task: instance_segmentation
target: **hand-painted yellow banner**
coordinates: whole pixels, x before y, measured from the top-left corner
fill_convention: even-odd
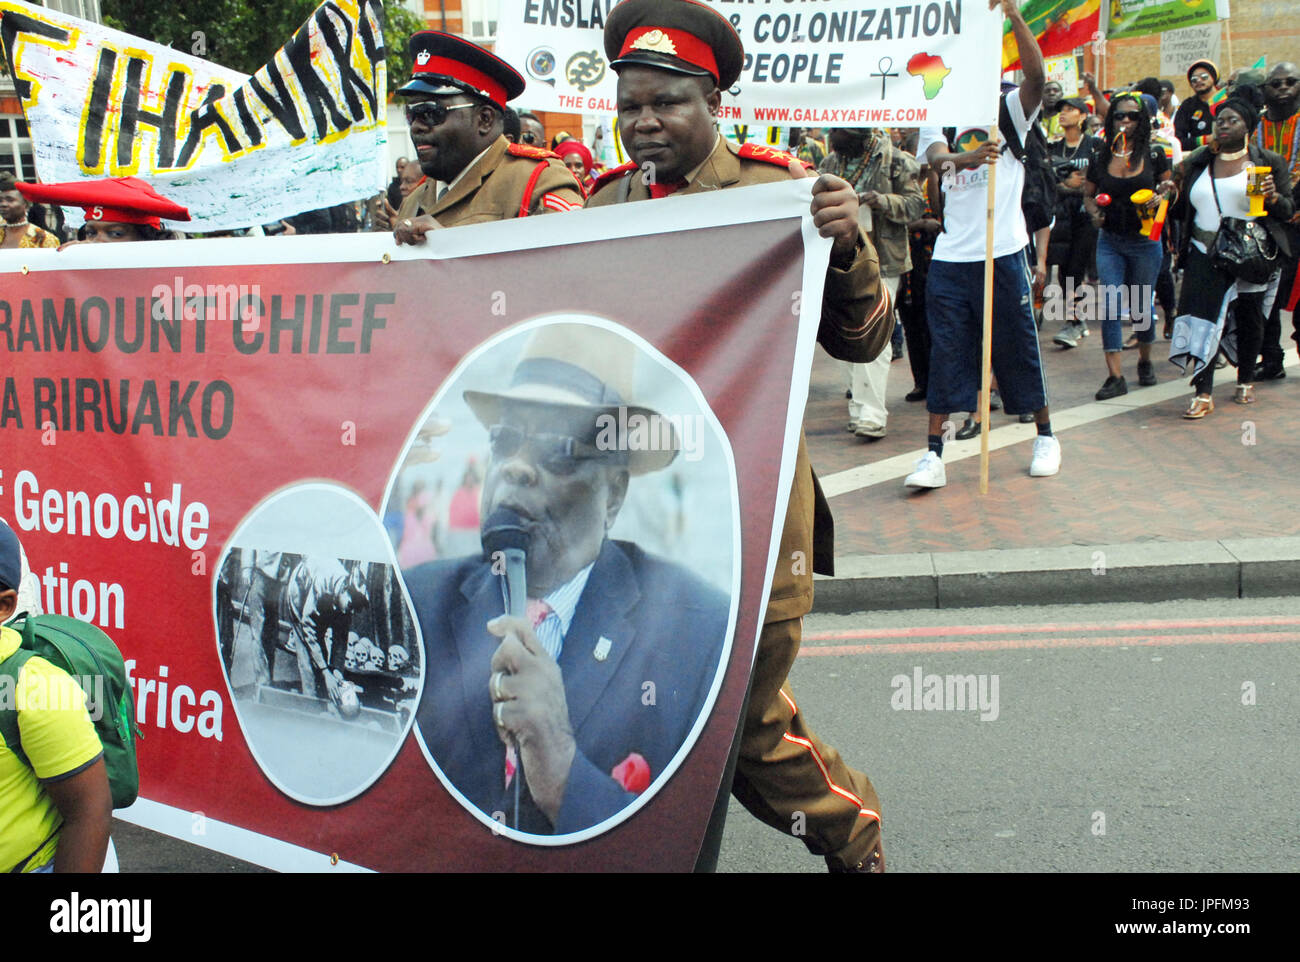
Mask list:
[[[206,231],[245,226],[370,195],[386,184],[386,83],[381,0],[332,0],[321,4],[270,61],[250,77],[175,50],[109,28],[15,0],[0,0],[0,34],[31,131],[41,180],[48,183],[102,177],[139,176],[191,211],[193,230]]]

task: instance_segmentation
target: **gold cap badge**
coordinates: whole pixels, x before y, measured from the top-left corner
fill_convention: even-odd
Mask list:
[[[674,42],[660,29],[653,29],[642,35],[631,44],[631,49],[640,50],[646,50],[675,56],[677,53]]]

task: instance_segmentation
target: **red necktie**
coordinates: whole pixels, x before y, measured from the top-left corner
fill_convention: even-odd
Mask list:
[[[649,191],[652,199],[662,198],[675,192],[685,186],[686,182],[684,180],[673,183],[666,184],[656,183],[649,184]]]
[[[543,599],[527,599],[525,615],[535,630],[554,610]],[[505,760],[505,786],[509,788],[517,768],[517,759],[513,745],[509,743],[506,747]]]

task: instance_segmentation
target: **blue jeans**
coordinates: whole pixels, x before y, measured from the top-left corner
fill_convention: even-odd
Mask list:
[[[1132,317],[1136,334],[1140,343],[1152,343],[1155,338],[1153,319],[1154,288],[1159,273],[1163,255],[1161,243],[1138,236],[1115,234],[1103,229],[1099,233],[1096,252],[1096,261],[1100,283],[1098,299],[1102,327],[1103,347],[1106,352],[1123,350],[1123,319]]]

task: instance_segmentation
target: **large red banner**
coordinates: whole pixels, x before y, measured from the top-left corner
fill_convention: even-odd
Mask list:
[[[710,196],[437,232],[424,249],[396,248],[378,235],[94,245],[0,254],[0,513],[22,538],[43,607],[102,626],[128,658],[140,727],[141,801],[121,814],[132,821],[279,869],[686,870],[693,865],[735,731],[774,564],[810,366],[828,246],[807,223],[807,186],[795,182]],[[488,624],[505,610],[502,582],[517,569],[548,604],[520,653]],[[502,509],[523,532],[524,569],[480,536]],[[535,696],[560,722],[512,716]]]

